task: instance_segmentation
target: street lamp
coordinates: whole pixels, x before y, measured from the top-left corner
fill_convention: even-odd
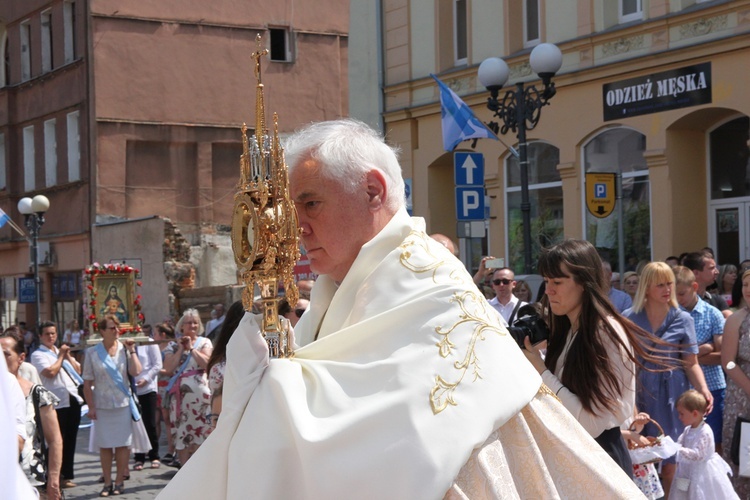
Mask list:
[[[43,195],[38,195],[33,198],[25,197],[18,202],[18,211],[25,216],[25,225],[31,235],[32,261],[34,274],[35,290],[36,314],[36,328],[38,333],[41,333],[39,329],[41,322],[41,299],[40,290],[41,286],[38,267],[38,236],[42,226],[45,222],[44,215],[50,205],[48,198]]]
[[[492,57],[484,60],[479,66],[478,73],[479,82],[490,91],[487,106],[502,122],[502,126],[490,121],[489,127],[497,134],[499,130],[504,136],[510,129],[518,135],[518,156],[521,178],[521,207],[523,228],[524,258],[524,270],[526,274],[533,274],[532,263],[530,209],[528,186],[528,158],[526,136],[526,131],[534,129],[540,118],[541,110],[555,94],[556,90],[552,78],[562,65],[562,53],[555,44],[543,43],[536,46],[532,51],[530,57],[531,68],[542,80],[544,87],[541,92],[533,85],[525,88],[523,82],[516,83],[515,89],[507,91],[501,102],[498,98],[499,92],[509,77],[509,67],[503,59]]]

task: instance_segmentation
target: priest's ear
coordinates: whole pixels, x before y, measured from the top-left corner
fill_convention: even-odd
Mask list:
[[[376,211],[381,209],[385,205],[388,192],[387,185],[384,174],[378,169],[373,169],[366,173],[366,186],[370,211]]]

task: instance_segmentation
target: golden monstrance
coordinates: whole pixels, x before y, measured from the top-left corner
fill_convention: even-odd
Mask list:
[[[243,152],[240,159],[240,177],[237,188],[232,219],[232,245],[239,276],[239,282],[246,287],[243,293],[243,304],[246,311],[252,310],[255,286],[259,288],[262,305],[262,332],[268,344],[271,358],[293,357],[293,348],[288,330],[288,322],[279,320],[278,304],[282,297],[279,293],[279,284],[283,283],[286,298],[293,307],[298,301],[298,290],[293,278],[293,269],[300,255],[298,226],[296,210],[290,198],[288,184],[288,172],[278,134],[278,116],[273,114],[273,136],[269,135],[266,125],[264,102],[264,88],[261,77],[261,58],[269,52],[261,47],[261,37],[259,33],[256,40],[258,49],[251,55],[255,59],[256,95],[256,120],[254,133],[249,136],[247,126],[243,123],[242,130]]]

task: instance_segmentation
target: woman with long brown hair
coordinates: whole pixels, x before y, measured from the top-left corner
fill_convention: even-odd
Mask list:
[[[635,407],[636,367],[641,365],[641,358],[658,362],[660,358],[650,353],[645,347],[648,335],[618,313],[608,299],[606,281],[599,255],[589,242],[580,240],[566,240],[542,252],[539,263],[539,271],[546,285],[545,296],[542,300],[550,329],[546,358],[542,358],[539,352],[544,345],[532,346],[526,338],[526,355],[541,375],[545,384],[558,395],[563,404],[609,455],[632,477],[632,463],[619,427],[633,417]]]

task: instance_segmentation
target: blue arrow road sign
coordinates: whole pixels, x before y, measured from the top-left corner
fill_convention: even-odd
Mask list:
[[[456,187],[456,198],[457,220],[462,221],[485,220],[484,187]]]
[[[483,186],[484,182],[484,158],[482,153],[462,152],[454,152],[455,178],[455,182],[456,186]]]

